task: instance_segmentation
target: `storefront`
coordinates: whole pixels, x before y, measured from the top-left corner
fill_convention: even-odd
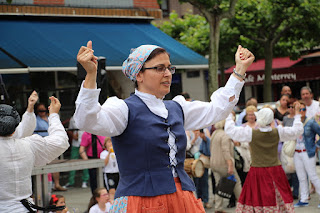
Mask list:
[[[92,40],[96,56],[106,57],[106,65],[102,75],[103,79],[114,84],[114,88],[109,88],[110,94],[105,94],[104,101],[107,96],[116,95],[111,90],[116,89],[122,92],[121,98],[126,98],[134,91],[132,82],[121,73],[122,64],[132,49],[144,44],[153,44],[163,47],[170,53],[171,63],[181,70],[191,69],[196,70],[208,66],[208,60],[175,40],[161,31],[150,23],[151,18],[113,18],[81,17],[11,16],[3,16],[0,22],[0,28],[3,29],[0,40],[0,74],[9,76],[4,78],[6,86],[10,95],[19,105],[21,112],[25,109],[28,95],[35,89],[40,92],[40,101],[47,101],[48,97],[54,94],[62,100],[63,109],[67,108],[74,109],[74,101],[82,79],[78,79],[76,56],[81,45],[86,45],[87,41]],[[24,75],[26,84],[16,87],[15,82],[17,75]],[[181,77],[179,73],[173,79],[173,84],[181,84]],[[181,90],[174,85],[175,91],[181,92]]]
[[[320,53],[314,53],[302,57],[297,60],[292,60],[288,57],[278,58],[273,58],[273,69],[271,77],[272,81],[272,87],[273,101],[278,101],[280,93],[283,85],[287,85],[291,87],[293,94],[296,98],[300,98],[300,90],[302,87],[307,85],[310,86],[314,94],[315,99],[319,97],[320,93]],[[263,59],[255,62],[249,67],[245,81],[246,82],[244,92],[244,100],[252,96],[258,98],[258,102],[263,102],[263,85],[265,76],[264,74],[265,60]],[[230,67],[229,69],[225,71],[226,77],[227,79],[230,75],[234,67]]]

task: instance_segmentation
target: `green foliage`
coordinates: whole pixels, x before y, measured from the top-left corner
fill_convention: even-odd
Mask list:
[[[12,3],[12,0],[6,0],[7,3],[10,4]]]
[[[243,36],[255,41],[256,45],[260,45],[257,57],[264,57],[263,53],[264,43],[268,42],[268,41],[273,43],[275,56],[290,56],[293,58],[297,58],[301,49],[319,45],[320,21],[320,0],[293,0],[289,1],[285,0],[239,0],[236,9],[236,13],[235,17],[232,21],[231,26],[236,27]]]
[[[206,55],[208,53],[209,43],[209,27],[204,17],[199,15],[186,14],[183,18],[179,18],[177,13],[174,10],[170,15],[170,21],[166,21],[161,24],[157,26],[164,32],[170,36],[186,46],[202,55]]]
[[[239,0],[236,9],[236,14],[234,18],[231,22],[231,26],[237,28],[242,36],[255,42],[257,50],[251,50],[254,52],[257,59],[261,57],[266,59],[264,90],[264,101],[271,101],[272,99],[271,89],[272,58],[279,56],[289,56],[293,59],[299,58],[302,49],[309,49],[320,44],[320,39],[319,35],[320,31],[320,24],[319,20],[320,8],[320,0],[293,0],[289,1],[285,0]]]

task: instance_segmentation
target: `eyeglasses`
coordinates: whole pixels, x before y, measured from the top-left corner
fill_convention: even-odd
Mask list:
[[[167,69],[169,70],[171,74],[174,74],[176,69],[176,67],[172,66],[167,67],[163,66],[156,66],[158,67],[154,67],[144,68],[145,69],[152,69],[156,70],[156,72],[164,74]]]
[[[110,194],[106,193],[105,194],[101,194],[100,197],[103,196],[108,196]]]
[[[305,111],[306,111],[306,108],[300,108],[300,112]]]
[[[287,107],[289,108],[293,108],[295,107],[291,105],[289,106]]]

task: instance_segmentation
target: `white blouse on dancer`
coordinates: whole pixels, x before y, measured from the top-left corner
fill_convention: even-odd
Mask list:
[[[225,130],[226,134],[230,136],[233,139],[240,142],[251,142],[252,140],[252,128],[248,126],[244,127],[235,126],[235,124],[233,120],[232,114],[230,114],[226,120],[225,127],[224,131]],[[296,138],[303,133],[303,126],[301,122],[301,115],[299,114],[294,116],[294,120],[292,128],[290,127],[284,127],[280,125],[276,127],[279,135],[280,141],[286,141],[291,140],[295,137]],[[268,127],[260,128],[258,129],[262,132],[268,132],[272,131],[272,129],[269,125]]]
[[[32,135],[36,127],[36,117],[34,113],[28,112],[26,111],[23,115],[21,121],[15,130],[14,134],[13,135],[14,138],[21,138],[25,137],[30,136]]]
[[[99,95],[101,89],[87,89],[82,86],[76,101],[76,110],[74,118],[79,129],[98,135],[111,137],[119,135],[126,129],[128,120],[128,108],[124,100],[113,97],[108,98],[105,103],[101,106],[98,101]],[[183,110],[185,118],[184,128],[187,130],[193,130],[203,128],[209,126],[218,121],[225,119],[232,110],[239,98],[239,95],[244,84],[244,81],[240,81],[232,75],[224,87],[220,88],[211,95],[211,102],[205,102],[197,101],[189,102],[184,100],[183,96],[176,96],[173,100],[180,104]],[[167,118],[168,114],[162,99],[158,99],[153,95],[140,92],[136,90],[135,93],[147,106],[153,113],[164,118]],[[232,96],[236,96],[233,101],[229,102],[229,100]]]
[[[124,101],[115,97],[108,98],[102,106],[98,103],[99,94],[101,89],[87,89],[82,86],[76,101],[76,111],[74,117],[76,124],[79,129],[98,135],[111,137],[120,135],[126,129],[128,121],[128,106]],[[211,102],[206,102],[196,101],[190,102],[185,100],[183,96],[176,96],[173,100],[180,104],[183,110],[185,120],[184,123],[184,129],[189,130],[202,129],[226,118],[238,101],[241,90],[244,84],[244,81],[240,81],[232,75],[224,87],[220,88],[211,95]],[[168,118],[168,112],[162,99],[158,99],[153,95],[135,90],[135,94],[146,104],[150,111],[159,116],[164,118]],[[169,135],[168,142],[171,148],[169,154],[170,156],[171,164],[175,164],[176,162],[175,156],[176,152],[175,140],[171,133],[169,128],[168,130]],[[173,170],[172,170],[174,177],[178,176],[172,166]],[[232,96],[236,97],[232,101],[228,101]]]
[[[49,117],[50,125],[48,131],[51,136],[43,137],[36,135],[23,138],[15,138],[14,136],[4,137],[0,137],[0,142],[1,146],[0,153],[1,158],[6,160],[0,164],[0,212],[27,212],[26,208],[20,203],[20,199],[27,199],[32,194],[31,179],[31,173],[34,166],[42,166],[50,162],[60,155],[69,147],[68,138],[65,130],[60,121],[59,115],[56,113],[52,113]]]

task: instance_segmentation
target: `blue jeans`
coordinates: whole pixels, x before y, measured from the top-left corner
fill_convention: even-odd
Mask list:
[[[194,178],[194,180],[196,188],[197,197],[202,199],[202,200],[204,203],[208,203],[209,199],[208,184],[208,170],[206,167],[203,176],[200,178]]]

